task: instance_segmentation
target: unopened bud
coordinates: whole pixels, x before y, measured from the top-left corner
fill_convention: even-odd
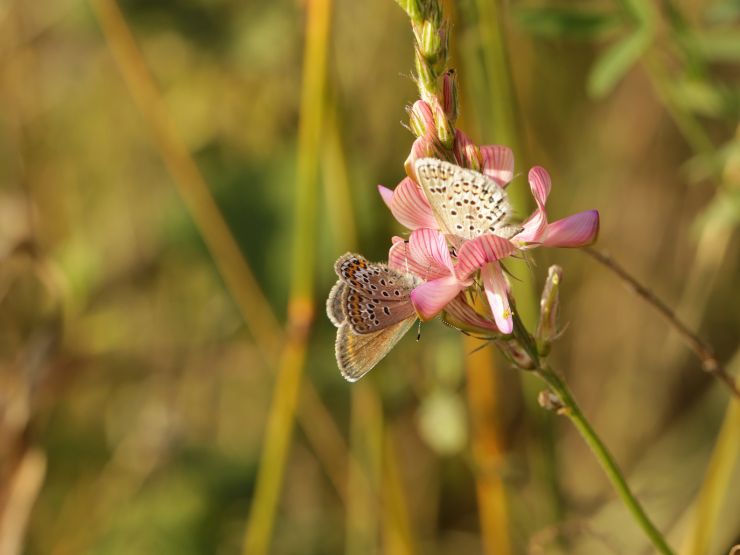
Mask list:
[[[452,150],[454,143],[455,135],[453,127],[448,119],[442,106],[437,98],[433,97],[431,100],[430,105],[433,113],[436,126],[436,135],[440,143],[446,148]]]
[[[549,268],[547,277],[540,301],[540,318],[535,336],[537,344],[538,352],[545,357],[549,352],[551,343],[558,335],[559,288],[562,278],[562,268],[556,265],[554,265]]]
[[[455,157],[460,166],[472,169],[478,171],[481,169],[481,156],[479,148],[471,142],[467,135],[458,129],[456,130],[454,151]]]
[[[538,402],[541,407],[547,410],[555,412],[562,410],[564,406],[560,398],[556,394],[549,390],[544,390],[539,393],[538,398]]]
[[[425,58],[418,46],[417,47],[415,53],[415,64],[417,84],[421,90],[421,96],[427,101],[429,97],[433,97],[436,92],[436,88],[437,86],[435,73],[432,67]]]
[[[419,0],[395,0],[399,5],[407,14],[413,22],[417,22],[421,20],[422,16],[422,7]]]
[[[413,133],[418,137],[423,137],[430,133],[434,132],[435,128],[434,118],[430,107],[424,100],[417,100],[409,110],[408,108],[410,127]]]
[[[506,357],[507,356],[516,367],[523,370],[534,370],[537,366],[525,348],[515,339],[509,339],[507,340],[502,340],[497,342],[497,345]]]
[[[438,31],[437,25],[432,21],[426,19],[417,29],[417,39],[420,52],[426,60],[433,62],[437,59],[442,43],[442,38]]]
[[[459,105],[456,74],[453,68],[444,73],[442,80],[442,100],[443,108],[448,120],[454,124],[458,116]]]

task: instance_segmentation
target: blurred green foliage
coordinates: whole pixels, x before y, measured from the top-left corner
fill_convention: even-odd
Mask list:
[[[45,453],[47,467],[25,531],[27,553],[236,553],[241,547],[273,381],[271,362],[257,350],[137,111],[87,3],[61,0],[51,3],[18,2],[0,5],[2,102],[0,113],[0,457],[4,493],[14,484],[19,463],[32,447]],[[555,217],[594,207],[602,213],[601,243],[710,339],[724,361],[738,348],[740,306],[736,227],[740,219],[738,146],[740,11],[736,2],[631,2],[513,2],[503,18],[518,104],[529,162],[547,166],[555,178],[550,210]],[[121,5],[174,120],[275,312],[283,319],[292,269],[289,261],[304,20],[300,3],[187,0],[126,0]],[[700,483],[727,396],[653,314],[613,278],[576,251],[537,251],[530,273],[539,285],[553,261],[565,267],[561,306],[567,332],[553,347],[554,364],[564,371],[587,412],[634,480],[636,490],[676,545],[685,534],[688,507]],[[420,553],[465,553],[481,551],[462,373],[464,353],[455,331],[433,323],[423,325],[420,343],[408,337],[367,380],[381,394],[384,423],[395,443],[413,533]],[[362,252],[373,260],[385,258],[392,234],[401,234],[376,193],[376,183],[392,186],[401,179],[412,135],[402,127],[405,105],[415,99],[410,29],[402,11],[391,0],[336,2],[330,61],[330,98],[343,140]],[[506,440],[505,467],[496,469],[510,489],[512,536],[518,552],[555,553],[563,541],[568,553],[636,553],[644,547],[579,438],[565,426],[555,428],[557,499],[553,500],[541,458],[541,417],[520,397],[517,381],[534,388],[530,377],[511,374],[500,398],[499,425]],[[274,553],[340,553],[345,549],[345,508],[304,435],[294,439],[273,546]],[[491,99],[478,81],[483,44],[470,0],[451,2],[453,56],[463,82],[461,127],[483,144]],[[333,356],[333,330],[319,304],[306,371],[345,438],[349,435],[350,387],[338,376]],[[321,209],[317,296],[323,298],[334,280],[332,261],[344,251]],[[725,553],[740,537],[737,499],[727,500],[710,553]],[[519,164],[512,189],[526,192],[526,168]]]

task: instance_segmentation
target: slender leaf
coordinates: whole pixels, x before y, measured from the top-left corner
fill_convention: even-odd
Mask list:
[[[602,54],[593,67],[589,76],[587,86],[590,96],[598,98],[607,95],[626,74],[639,59],[650,44],[650,34],[639,29],[610,47],[607,51]]]

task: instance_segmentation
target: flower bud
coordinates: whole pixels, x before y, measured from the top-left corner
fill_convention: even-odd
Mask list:
[[[418,28],[418,33],[417,38],[420,52],[425,59],[429,61],[436,61],[442,44],[442,38],[439,33],[437,27],[433,21],[427,20]]]
[[[534,370],[537,366],[526,350],[516,339],[505,340],[497,341],[497,345],[503,354],[512,361],[513,364],[518,368],[524,370]]]
[[[544,390],[539,393],[538,397],[538,401],[539,405],[543,408],[554,412],[558,412],[564,408],[562,401],[555,393],[549,390]]]
[[[454,124],[458,116],[459,105],[456,74],[453,68],[444,73],[442,80],[442,98],[443,108],[448,120]]]
[[[421,90],[421,95],[423,99],[427,100],[435,95],[437,86],[435,73],[432,67],[425,58],[418,46],[417,45],[415,52],[415,64],[417,84]]]
[[[536,339],[538,352],[544,356],[548,354],[550,347],[552,341],[557,338],[559,332],[557,323],[559,304],[559,286],[562,279],[562,268],[556,265],[554,265],[549,268],[548,274],[542,294],[540,302],[540,317],[535,337]]]
[[[422,100],[417,100],[409,110],[408,108],[410,127],[413,133],[418,137],[423,137],[430,133],[434,132],[435,128],[434,118],[430,106]]]
[[[458,129],[456,131],[455,138],[454,155],[460,166],[480,171],[481,165],[481,156],[480,151],[476,145],[471,142],[467,135]]]
[[[436,127],[436,135],[440,143],[447,149],[452,149],[454,144],[455,135],[453,127],[448,119],[442,106],[436,97],[432,97],[430,100],[430,106],[432,110]]]
[[[419,0],[395,0],[399,5],[407,14],[413,22],[417,22],[421,20],[422,16],[422,7]]]

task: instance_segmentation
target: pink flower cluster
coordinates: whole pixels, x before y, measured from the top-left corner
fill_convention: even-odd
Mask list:
[[[379,192],[395,218],[411,231],[408,241],[395,236],[389,252],[389,266],[396,270],[414,274],[424,282],[411,292],[411,300],[421,320],[429,320],[444,310],[453,320],[468,328],[510,334],[514,328],[509,297],[510,286],[501,265],[501,261],[524,250],[540,246],[559,247],[580,247],[595,242],[599,227],[599,213],[595,210],[586,211],[549,223],[545,205],[551,189],[551,177],[543,167],[534,167],[529,171],[528,180],[536,205],[535,211],[511,233],[484,233],[471,239],[443,233],[443,228],[416,177],[417,160],[437,155],[433,133],[416,139],[406,165],[408,176],[393,191],[379,185]],[[505,189],[513,177],[514,161],[512,151],[507,147],[495,145],[476,147],[461,131],[456,131],[455,150],[455,164],[479,171],[495,182],[498,187]],[[478,288],[475,278],[478,272],[492,318],[477,312],[465,291],[469,288]],[[412,108],[412,117],[428,117],[427,125],[434,121],[430,110],[425,109],[421,100]]]

